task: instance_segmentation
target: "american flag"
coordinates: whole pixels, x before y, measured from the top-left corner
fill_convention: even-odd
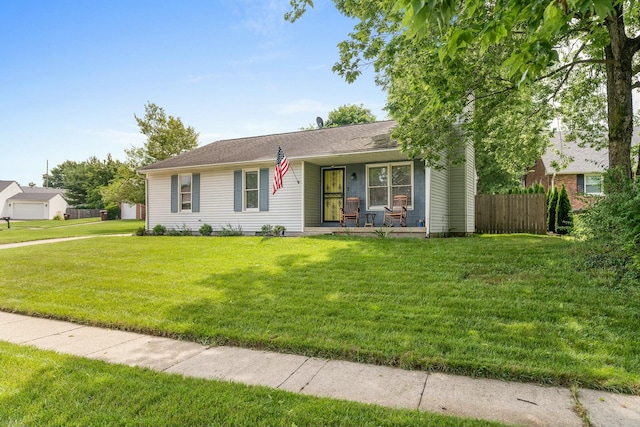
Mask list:
[[[289,162],[284,152],[279,145],[278,149],[272,189],[274,195],[278,189],[282,188],[283,184],[282,180],[284,176],[289,169]]]

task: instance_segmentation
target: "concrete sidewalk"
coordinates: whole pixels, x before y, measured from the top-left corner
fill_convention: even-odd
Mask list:
[[[42,240],[28,241],[24,242],[12,243],[0,244],[0,250],[4,249],[8,249],[29,246],[54,243],[77,240],[87,239],[99,237],[115,237],[132,236],[132,234],[107,234],[97,235],[81,236],[73,237],[57,238]]]
[[[195,343],[85,326],[71,323],[0,312],[0,340],[114,363],[151,368],[155,370],[187,376],[238,382],[253,385],[260,385],[292,392],[374,404],[391,407],[413,409],[498,421],[510,424],[542,426],[585,426],[584,422],[573,409],[577,403],[569,389],[471,378],[418,371],[407,371],[393,368],[230,347],[206,347]],[[586,410],[592,426],[625,426],[640,425],[640,397],[579,389],[578,402]]]

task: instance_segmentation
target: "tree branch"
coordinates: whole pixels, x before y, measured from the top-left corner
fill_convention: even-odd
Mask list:
[[[640,49],[640,35],[636,37],[631,39],[627,39],[628,46],[631,53],[633,55],[639,51]]]

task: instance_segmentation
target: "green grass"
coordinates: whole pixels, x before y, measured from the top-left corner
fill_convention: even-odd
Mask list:
[[[131,237],[59,243],[52,247],[36,246],[0,251],[0,305],[1,309],[213,343],[236,345],[409,368],[559,385],[574,385],[634,393],[640,393],[640,342],[637,336],[640,308],[639,290],[616,287],[603,278],[575,269],[579,242],[541,236],[521,235],[448,239],[390,239],[334,237],[304,238],[277,238]]]
[[[11,221],[10,228],[8,228],[6,222],[0,220],[0,244],[69,237],[96,235],[115,234],[132,233],[138,228],[144,226],[144,221],[132,220],[101,221],[95,218],[61,221],[52,220],[46,221]]]
[[[164,374],[142,369],[113,365],[0,342],[0,420],[0,425],[83,426],[207,426],[211,425],[244,426],[487,426],[500,424],[483,421],[443,416],[415,410],[396,410],[375,406],[300,395],[264,388]]]

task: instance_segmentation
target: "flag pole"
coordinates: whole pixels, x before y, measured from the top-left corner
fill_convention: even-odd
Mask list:
[[[300,181],[295,173],[295,172],[294,168],[291,168],[291,172],[292,171],[297,182],[297,184],[300,184]]]
[[[295,172],[294,168],[289,169],[291,170],[294,175],[295,178],[297,182],[297,184],[300,184],[300,181],[295,173]],[[279,144],[279,148],[281,149],[281,147]],[[284,150],[282,150],[283,152],[284,154]]]

